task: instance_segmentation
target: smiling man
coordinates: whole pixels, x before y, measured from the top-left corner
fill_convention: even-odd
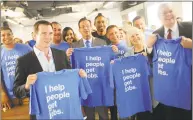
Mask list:
[[[13,87],[14,95],[18,98],[30,97],[29,96],[30,85],[34,84],[37,79],[37,77],[36,73],[44,71],[51,72],[59,71],[60,70],[65,69],[69,69],[71,68],[66,56],[65,52],[52,48],[50,48],[51,43],[53,39],[53,29],[51,25],[52,24],[47,21],[42,20],[37,22],[34,25],[34,31],[36,42],[35,46],[33,47],[33,51],[17,59],[16,69],[15,74],[14,89]],[[36,116],[31,116],[30,115],[31,119],[36,119]]]
[[[185,48],[192,48],[192,22],[178,22],[176,19],[176,15],[174,10],[171,5],[172,4],[165,3],[163,4],[161,4],[158,9],[158,16],[163,26],[152,33],[157,34],[158,34],[162,37],[169,40],[171,39],[175,39],[179,37],[183,36],[181,41],[181,45]],[[192,113],[191,111],[193,110],[187,110],[179,108],[173,107],[159,103],[157,107],[155,108],[153,113],[155,118],[153,119],[160,120],[191,120]],[[152,48],[156,41],[156,39],[152,39],[150,38],[147,43],[148,48],[147,51],[148,52],[150,57],[154,56],[153,55]]]

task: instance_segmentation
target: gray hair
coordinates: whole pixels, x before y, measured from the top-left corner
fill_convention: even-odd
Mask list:
[[[157,12],[159,19],[160,17],[161,13],[165,7],[166,9],[167,7],[172,8],[173,11],[173,9],[172,4],[168,3],[162,3],[164,4],[160,4],[158,8],[158,14]]]

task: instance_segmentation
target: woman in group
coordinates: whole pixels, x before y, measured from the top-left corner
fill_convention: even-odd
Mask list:
[[[71,27],[65,27],[63,30],[62,34],[63,40],[69,44],[71,46],[73,42],[76,42],[78,40],[76,36],[76,35]]]

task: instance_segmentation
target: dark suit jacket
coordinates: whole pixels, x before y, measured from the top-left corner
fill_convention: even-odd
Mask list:
[[[192,22],[180,22],[179,24],[178,22],[179,36],[184,36],[188,38],[192,39]],[[165,30],[164,32],[164,26],[163,26],[152,33],[156,34],[154,33],[161,35],[159,36],[164,37]]]
[[[93,37],[92,38],[92,45],[90,46],[94,47],[97,46],[101,46],[106,45],[106,42],[103,40],[99,38]],[[84,47],[84,44],[83,39],[80,39],[80,40],[72,44],[72,48],[79,48]]]
[[[38,72],[42,72],[43,70],[37,57],[34,51],[31,52],[17,59],[16,69],[15,74],[15,78],[13,91],[15,96],[19,98],[22,98],[28,96],[29,98],[29,91],[28,93],[25,89],[25,85],[27,78],[28,75],[37,73]],[[57,71],[64,69],[69,69],[71,68],[69,63],[67,59],[66,53],[60,50],[59,50],[52,48],[51,49],[55,65],[56,72]]]
[[[188,38],[192,39],[192,22],[180,22],[179,24],[178,22],[179,36],[184,36]],[[164,37],[165,31],[164,30],[164,26],[162,26],[162,27],[153,32],[153,34],[158,34],[162,37]],[[153,56],[153,50],[149,56],[152,58]]]

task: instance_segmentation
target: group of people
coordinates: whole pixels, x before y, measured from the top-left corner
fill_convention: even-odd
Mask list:
[[[23,44],[19,44],[14,41],[13,33],[11,29],[7,27],[1,27],[1,37],[3,44],[1,48],[1,82],[2,80],[1,89],[1,106],[2,110],[6,110],[21,102],[22,98],[29,97],[30,90],[30,86],[36,82],[37,78],[36,72],[47,71],[52,72],[64,69],[71,69],[70,57],[73,54],[74,48],[102,46],[107,45],[112,46],[112,50],[117,54],[121,48],[126,53],[128,53],[128,48],[132,47],[133,54],[142,54],[148,57],[151,64],[153,56],[153,47],[156,41],[158,35],[166,39],[175,39],[182,36],[181,45],[185,48],[192,49],[192,23],[188,22],[177,22],[175,13],[169,4],[163,3],[165,4],[160,5],[158,15],[163,26],[155,31],[151,34],[145,30],[145,22],[144,17],[138,16],[133,19],[133,26],[129,26],[122,29],[115,25],[111,25],[107,26],[107,18],[100,13],[95,17],[94,24],[96,28],[96,32],[92,32],[91,21],[85,17],[80,19],[78,23],[79,31],[82,37],[79,41],[71,27],[65,27],[62,32],[62,27],[59,23],[55,22],[50,23],[50,22],[43,20],[39,21],[34,24],[34,29],[32,34],[33,40],[28,41],[27,45]],[[138,113],[125,119],[138,120],[191,120],[192,116],[191,110],[186,110],[179,108],[169,106],[153,101],[153,112],[149,111]],[[108,110],[110,111],[110,119],[115,120],[119,119],[116,105],[107,107],[105,106],[90,107],[82,106],[82,112],[86,119],[91,120],[95,119],[95,113],[97,112],[100,120],[109,119]],[[79,72],[80,77],[86,77],[86,72],[82,68]],[[150,88],[153,93],[153,86],[151,82],[153,78],[150,79]],[[32,115],[31,114],[30,119],[36,119],[36,116]],[[168,30],[172,30],[169,33]]]

